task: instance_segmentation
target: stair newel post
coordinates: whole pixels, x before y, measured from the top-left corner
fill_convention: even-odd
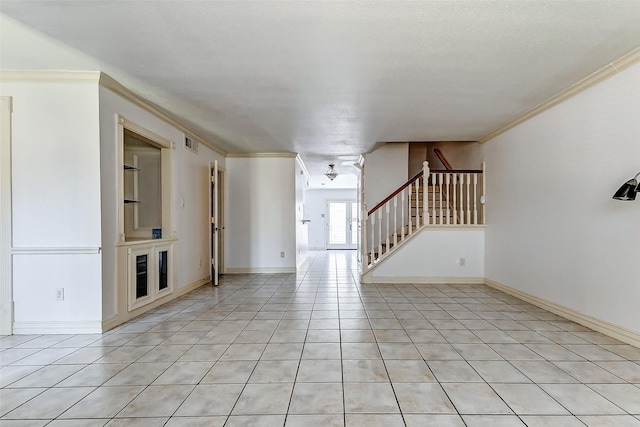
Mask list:
[[[400,192],[401,198],[401,210],[400,208],[401,216],[401,239],[404,240],[405,236],[405,222],[404,218],[405,212],[405,191],[404,189]]]
[[[471,224],[471,218],[470,199],[470,184],[471,178],[470,174],[467,174],[466,187],[466,196],[467,224]]]
[[[388,252],[390,248],[390,218],[390,202],[387,202],[385,206],[386,222],[386,228],[385,232],[386,236],[386,245],[385,252]]]
[[[397,210],[397,200],[398,198],[396,194],[393,199],[393,227],[394,231],[393,236],[393,240],[394,246],[396,246],[398,242],[398,231]]]
[[[379,259],[382,255],[382,209],[378,209],[378,254],[377,258]]]
[[[361,231],[361,242],[362,264],[368,266],[369,264],[369,260],[367,257],[368,253],[367,234],[368,217],[366,204],[362,204],[361,212],[362,223],[360,233]]]
[[[460,219],[461,224],[465,224],[464,207],[463,199],[464,193],[463,194],[464,186],[464,175],[462,172],[460,175],[460,183],[459,188],[460,186],[459,201],[460,209],[459,213]]]
[[[423,194],[422,192],[423,199],[423,225],[427,225],[429,222],[428,194],[430,169],[429,166],[428,161],[423,161]]]
[[[473,187],[473,224],[476,225],[478,224],[478,219],[477,200],[477,194],[478,178],[478,174],[474,172]]]
[[[457,173],[453,173],[452,176],[452,183],[453,189],[452,193],[453,197],[453,207],[452,205],[453,213],[453,221],[454,225],[458,225],[457,204]]]

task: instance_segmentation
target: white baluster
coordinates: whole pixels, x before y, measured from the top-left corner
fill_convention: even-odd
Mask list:
[[[467,224],[471,224],[471,219],[470,198],[470,187],[471,179],[470,174],[467,174],[466,185],[466,198],[467,218]]]
[[[371,264],[373,265],[374,262],[376,258],[375,255],[375,249],[376,245],[375,240],[375,230],[376,216],[375,211],[371,216]]]
[[[378,209],[378,260],[382,255],[382,209],[380,209],[382,208]]]
[[[443,215],[443,185],[444,177],[442,173],[438,173],[439,194],[439,223],[441,226],[444,222]]]
[[[386,247],[385,252],[388,252],[390,248],[390,226],[389,228],[390,222],[390,201],[386,201],[388,202],[385,204],[386,218],[386,232],[385,230],[386,238]]]
[[[447,197],[446,204],[446,222],[449,226],[450,222],[450,208],[449,204],[450,186],[450,174],[446,174],[446,193]]]
[[[437,182],[437,174],[434,173],[430,175],[431,181],[432,192],[431,213],[431,223],[435,225],[437,222],[436,201],[436,192],[435,190]]]
[[[452,193],[453,197],[453,217],[454,225],[458,225],[457,204],[457,173],[453,173],[452,176],[452,181],[453,189]]]
[[[362,266],[369,266],[368,252],[367,237],[368,216],[367,218],[366,205],[362,210],[361,240]]]
[[[393,231],[393,238],[394,246],[397,246],[398,242],[398,238],[397,240],[398,235],[397,208],[397,201],[398,197],[396,194],[393,199]]]
[[[460,218],[460,222],[461,224],[465,224],[464,206],[464,175],[462,172],[460,175],[460,195],[459,200],[460,210],[459,214]]]
[[[416,231],[420,226],[420,208],[419,210],[420,205],[419,201],[420,197],[420,191],[419,178],[415,180],[415,185],[416,205]]]
[[[474,177],[473,184],[473,224],[477,225],[478,221],[477,199],[478,174],[474,172],[473,177]]]
[[[406,188],[408,188],[408,235],[412,235],[412,227],[411,202],[412,198],[411,189],[411,185],[410,185]]]
[[[405,213],[405,189],[403,189],[400,194],[401,194],[401,210],[400,208],[401,216],[401,237],[403,241],[405,237],[405,221],[404,217]]]

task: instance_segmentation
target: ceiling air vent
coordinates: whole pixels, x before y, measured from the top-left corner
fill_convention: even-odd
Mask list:
[[[187,136],[185,136],[184,143],[185,148],[186,148],[195,153],[199,152],[198,151],[198,142]]]

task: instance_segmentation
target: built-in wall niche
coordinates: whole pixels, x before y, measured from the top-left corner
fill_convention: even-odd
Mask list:
[[[122,117],[118,117],[118,158],[119,194],[118,243],[148,241],[162,239],[175,239],[173,222],[173,169],[175,145],[170,141],[129,121]]]
[[[118,305],[132,312],[172,293],[175,276],[174,262],[175,258],[174,243],[177,239],[174,224],[174,164],[175,144],[168,140],[120,116],[117,116],[118,137],[117,144],[118,217],[117,270],[123,272],[118,285],[120,298]]]
[[[147,240],[159,237],[162,229],[162,178],[161,149],[145,138],[125,128],[124,133],[123,162],[124,202],[124,229],[126,241],[137,240]]]

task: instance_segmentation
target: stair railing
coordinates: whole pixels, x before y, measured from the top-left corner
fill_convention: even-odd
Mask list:
[[[484,162],[480,170],[430,170],[428,162],[424,161],[422,170],[370,210],[363,212],[361,244],[362,248],[363,272],[367,271],[378,262],[390,254],[404,241],[426,226],[463,226],[484,225]]]

